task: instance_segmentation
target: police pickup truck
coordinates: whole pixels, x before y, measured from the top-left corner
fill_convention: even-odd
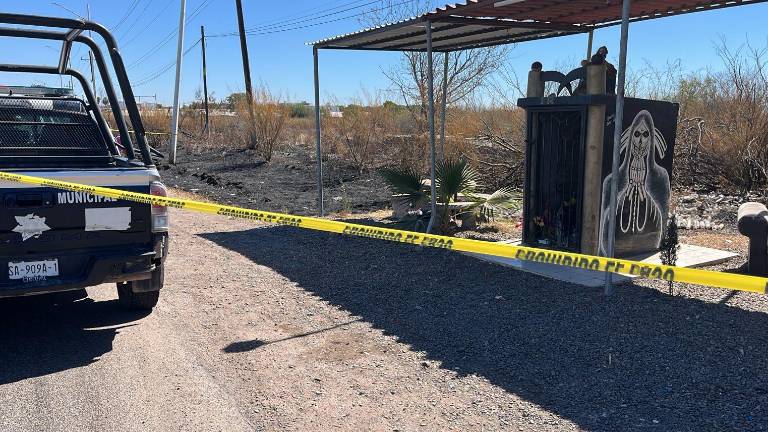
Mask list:
[[[140,116],[115,40],[104,27],[92,22],[69,19],[9,14],[0,14],[0,37],[61,40],[62,50],[58,66],[0,64],[2,75],[40,74],[69,76],[80,84],[83,97],[62,89],[41,87],[0,87],[0,171],[165,196],[166,190],[153,163],[151,148],[147,145]],[[84,288],[105,283],[116,283],[120,303],[131,309],[152,309],[157,303],[164,280],[164,262],[168,252],[168,210],[163,207],[44,187],[0,182],[0,266],[8,269],[0,277],[0,298],[70,291],[82,293]],[[103,113],[88,81],[77,71],[67,67],[72,44],[85,44],[93,53],[106,94],[105,103],[109,112]],[[118,86],[113,87],[107,61],[96,43],[84,34],[85,29],[104,38]],[[115,139],[106,120],[108,114],[114,122],[120,138]]]

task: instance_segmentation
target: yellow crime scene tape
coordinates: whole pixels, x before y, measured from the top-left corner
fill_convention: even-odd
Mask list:
[[[160,132],[153,132],[145,131],[144,134],[147,135],[159,135],[163,136],[170,135],[170,133]],[[119,132],[119,130],[115,129],[110,129],[111,132]],[[129,134],[130,133],[136,134],[134,130],[128,130]]]
[[[165,197],[48,179],[19,174],[0,172],[0,180],[78,192],[84,192],[94,195],[219,215],[228,216],[308,229],[457,251],[475,253],[582,269],[702,285],[734,290],[765,294],[768,287],[768,278],[624,260],[483,241],[451,237],[348,223],[324,219],[263,211],[183,199]]]

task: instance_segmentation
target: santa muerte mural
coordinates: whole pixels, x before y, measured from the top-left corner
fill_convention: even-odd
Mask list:
[[[608,93],[587,93],[586,82],[589,70],[593,79],[601,79],[600,63],[592,63],[592,68],[583,67],[565,74],[554,71],[543,71],[540,62],[532,65],[526,97],[518,100],[518,105],[526,110],[526,169],[523,210],[523,244],[537,247],[605,255],[608,248],[611,188],[615,177],[617,185],[617,200],[614,256],[623,257],[656,252],[663,237],[669,210],[670,186],[679,105],[671,102],[625,97],[619,145],[620,162],[617,172],[612,173],[616,106],[616,98],[608,84]],[[557,92],[544,97],[547,82],[555,82],[559,85]],[[575,92],[570,91],[572,82],[579,79],[581,83]]]
[[[662,128],[657,127],[658,122],[648,109],[639,109],[629,125],[621,135],[620,164],[617,176],[617,196],[615,256],[624,256],[628,254],[656,251],[661,243],[669,212],[671,156],[672,150],[667,142],[674,143],[674,129],[669,121],[677,118],[677,105],[655,102],[659,105],[652,110],[661,118]],[[614,173],[610,173],[604,178],[602,192],[600,254],[606,254],[608,247],[608,234],[610,207],[610,191]],[[625,115],[632,113],[632,108],[628,106]],[[671,107],[675,112],[667,112]]]

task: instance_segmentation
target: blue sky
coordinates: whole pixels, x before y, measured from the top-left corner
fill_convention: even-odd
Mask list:
[[[311,18],[325,14],[322,10],[354,2],[350,0],[243,0],[246,26],[276,32],[248,37],[252,75],[255,83],[263,83],[291,100],[312,100],[312,54],[306,42],[360,29],[363,25],[354,17],[320,25],[315,23],[355,15],[366,8],[356,9],[316,21]],[[747,41],[759,46],[768,45],[768,3],[764,3],[637,23],[630,27],[630,67],[637,67],[647,60],[657,65],[680,58],[688,71],[706,68],[718,68],[720,64],[712,46],[724,35],[730,45],[737,46]],[[115,30],[126,64],[133,65],[128,72],[138,95],[157,95],[158,101],[168,103],[172,100],[174,68],[170,66],[165,73],[157,74],[173,62],[176,48],[176,36],[158,46],[177,26],[180,0],[89,0],[92,19]],[[364,88],[370,91],[388,88],[388,83],[382,72],[399,59],[398,54],[351,51],[321,51],[320,56],[323,99],[349,100]],[[207,37],[209,87],[218,99],[244,88],[238,37],[234,36]],[[524,74],[533,60],[540,60],[546,67],[581,58],[586,48],[586,35],[575,35],[517,45],[510,50],[508,64],[519,73]],[[226,34],[237,30],[235,0],[187,0],[187,14],[200,11],[188,24],[184,47],[189,47],[199,39],[200,25],[205,25],[207,35]],[[58,45],[50,42],[22,42],[0,37],[0,61],[34,64],[54,64],[58,58]],[[201,57],[198,45],[183,58],[182,100],[190,101],[201,84]],[[47,0],[6,0],[1,8],[6,12],[73,17],[71,13]],[[595,46],[607,45],[616,64],[619,27],[612,27],[595,33]],[[63,6],[84,16],[86,9],[86,0],[56,0]],[[73,66],[87,72],[86,51],[80,48],[73,56]],[[29,84],[29,79],[12,74],[2,74],[0,84]],[[275,23],[291,19],[303,22],[274,27]],[[58,76],[36,82],[58,85]],[[361,0],[351,6],[372,2]],[[294,27],[312,25],[298,30]]]

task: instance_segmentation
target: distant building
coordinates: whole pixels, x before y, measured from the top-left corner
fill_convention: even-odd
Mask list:
[[[140,110],[145,111],[149,111],[163,109],[163,105],[158,103],[150,102],[139,102],[137,105]]]
[[[330,117],[337,118],[341,118],[343,117],[343,113],[340,108],[341,107],[335,106],[331,106],[327,109],[329,109],[329,113]]]

